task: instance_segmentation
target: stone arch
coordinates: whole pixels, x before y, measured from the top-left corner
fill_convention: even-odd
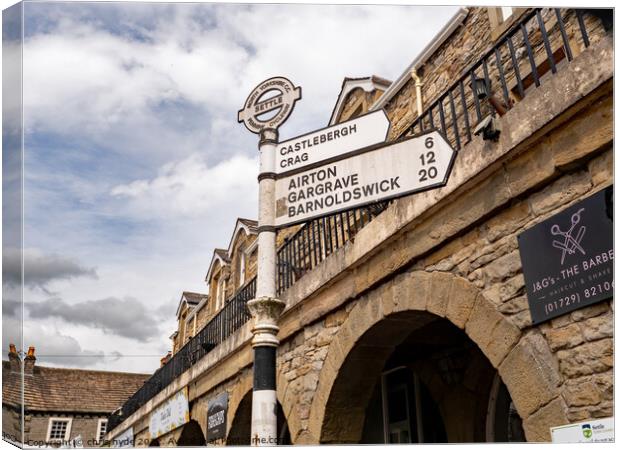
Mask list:
[[[560,402],[558,387],[561,381],[558,368],[544,338],[536,330],[522,335],[521,330],[507,320],[483,294],[472,283],[451,273],[439,272],[412,271],[401,274],[358,299],[355,305],[330,344],[311,406],[308,428],[300,431],[296,443],[320,443],[327,427],[335,427],[339,430],[354,429],[353,423],[348,422],[359,420],[359,412],[353,404],[346,415],[340,415],[338,423],[325,424],[325,412],[336,381],[347,358],[363,335],[381,321],[390,321],[390,338],[397,340],[411,331],[412,322],[419,321],[420,327],[427,318],[436,316],[444,318],[465,332],[498,371],[511,396],[519,414],[524,420],[524,426],[528,440],[549,440],[547,422],[541,427],[536,416],[553,402]],[[366,356],[370,365],[374,361],[384,362],[394,346],[386,345],[384,349],[373,347]],[[567,421],[563,404],[553,406],[553,413],[558,415],[555,421]],[[532,399],[531,391],[542,391],[542,398]],[[528,427],[527,417],[533,417]],[[355,436],[351,436],[350,442],[355,441]]]
[[[206,440],[201,427],[199,423],[195,420],[191,420],[184,425],[180,435],[177,442],[177,446],[205,446]]]
[[[230,393],[227,418],[227,427],[226,434],[228,438],[233,422],[236,416],[242,401],[252,389],[253,383],[253,379],[252,370],[246,370],[239,378]]]
[[[245,434],[249,435],[251,424],[248,420],[251,415],[252,394],[253,380],[253,372],[250,370],[241,376],[238,382],[233,389],[230,396],[227,423],[227,430],[226,434],[227,445],[251,445],[243,441]],[[279,430],[283,425],[288,433],[288,417],[282,406],[281,400],[279,395],[277,395],[279,405],[278,420],[284,420],[283,424],[278,424]]]

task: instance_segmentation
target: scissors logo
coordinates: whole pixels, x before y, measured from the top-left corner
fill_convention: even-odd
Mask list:
[[[562,231],[559,226],[560,225],[554,224],[551,228],[551,234],[555,236],[562,236],[564,240],[554,240],[552,243],[553,247],[557,248],[562,250],[561,264],[563,265],[567,254],[572,255],[577,251],[581,252],[584,256],[586,253],[580,244],[586,231],[586,227],[582,225],[575,234],[573,234],[577,225],[581,219],[581,214],[586,208],[581,208],[571,216],[571,227],[566,231]]]

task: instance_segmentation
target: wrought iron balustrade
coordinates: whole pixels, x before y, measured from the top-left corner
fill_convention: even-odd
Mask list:
[[[591,45],[591,32],[596,28],[604,29],[604,24],[591,14],[585,14],[583,10],[551,8],[536,8],[527,13],[504,34],[501,38],[474,63],[428,107],[423,112],[406,131],[405,135],[415,135],[434,128],[441,130],[457,151],[471,141],[475,127],[486,117],[485,108],[490,112],[492,107],[482,102],[474,92],[474,80],[481,79],[485,81],[490,94],[504,113],[542,84],[547,77],[556,73],[560,67],[569,63],[580,52]]]

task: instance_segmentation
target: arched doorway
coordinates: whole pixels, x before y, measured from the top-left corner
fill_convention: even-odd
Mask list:
[[[519,417],[515,412],[509,393],[497,375],[497,371],[478,347],[465,332],[446,319],[424,311],[404,311],[391,314],[376,323],[361,335],[347,355],[331,388],[325,409],[320,436],[320,443],[416,443],[510,441],[524,441],[524,435]]]
[[[203,446],[207,443],[201,428],[198,422],[194,420],[191,420],[183,426],[183,429],[179,437],[177,444],[179,446]]]
[[[242,399],[235,413],[226,442],[227,445],[238,446],[247,446],[251,445],[251,426],[252,404],[252,391],[250,390]],[[282,407],[278,401],[277,421],[278,427],[278,445],[291,445],[291,440],[287,422]]]

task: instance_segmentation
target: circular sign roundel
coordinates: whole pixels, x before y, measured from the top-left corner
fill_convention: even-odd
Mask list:
[[[251,92],[246,101],[243,109],[238,112],[238,123],[243,122],[248,130],[254,133],[259,133],[264,129],[276,129],[287,120],[293,110],[295,102],[301,98],[301,87],[296,87],[287,79],[283,77],[273,77],[262,82]]]

